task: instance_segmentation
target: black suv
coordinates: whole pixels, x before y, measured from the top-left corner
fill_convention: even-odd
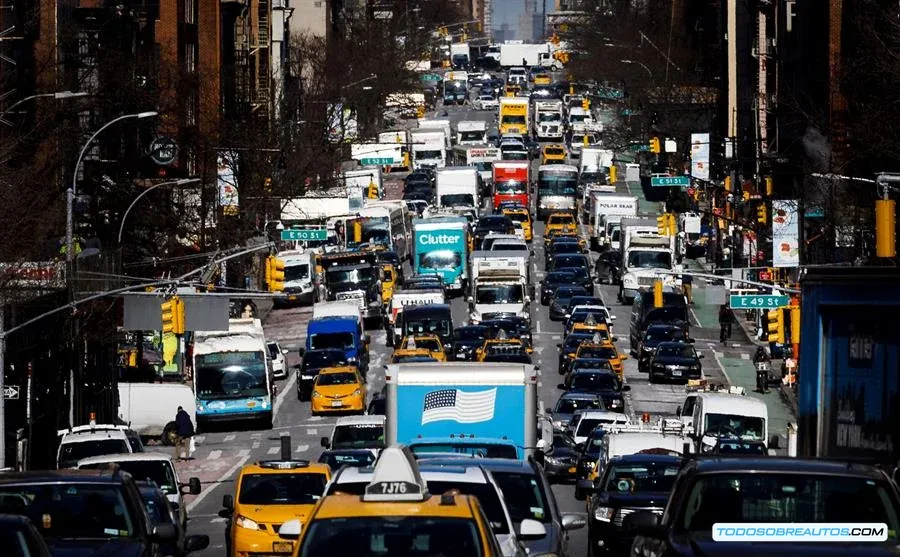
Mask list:
[[[623,518],[623,529],[636,532],[630,555],[634,557],[664,556],[668,557],[760,555],[760,543],[751,541],[733,540],[728,543],[713,540],[713,525],[722,523],[886,523],[887,541],[880,542],[809,543],[810,539],[765,543],[765,554],[782,556],[819,555],[887,556],[896,554],[900,524],[900,492],[885,472],[877,467],[849,462],[773,457],[718,457],[693,459],[684,465],[676,478],[664,511],[637,511]]]
[[[686,382],[691,379],[700,379],[702,375],[702,366],[700,360],[704,356],[696,352],[693,344],[681,342],[662,342],[658,346],[649,365],[649,382],[654,383],[662,379],[672,381],[681,381]]]
[[[589,526],[588,530],[590,553],[595,554],[606,549],[612,554],[627,554],[633,540],[633,533],[623,528],[625,519],[628,515],[638,511],[660,512],[664,507],[675,479],[684,461],[681,457],[658,455],[635,454],[611,458],[588,501]]]
[[[670,324],[653,324],[646,329],[637,349],[638,357],[638,371],[642,373],[647,373],[654,353],[659,345],[664,342],[675,342],[679,341],[688,342],[693,342],[693,339],[688,339],[684,329],[678,326]]]
[[[146,510],[138,487],[130,474],[113,468],[108,469],[14,472],[0,474],[0,513],[24,515],[29,518],[38,529],[53,553],[70,557],[93,556],[99,553],[124,557],[162,557],[170,554],[162,547],[178,541],[178,529],[175,523],[161,523],[154,526]]]

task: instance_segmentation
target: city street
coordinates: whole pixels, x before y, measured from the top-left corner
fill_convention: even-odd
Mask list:
[[[179,464],[181,477],[198,476],[203,483],[203,491],[190,505],[190,532],[208,534],[211,539],[210,548],[197,555],[213,557],[224,549],[224,519],[218,517],[223,495],[232,493],[235,473],[246,462],[279,458],[281,436],[290,434],[294,458],[316,460],[321,453],[320,438],[330,435],[335,418],[311,417],[309,403],[297,401],[294,374],[280,383],[274,428],[270,431],[243,431],[204,433],[197,437],[198,450],[193,461]],[[718,308],[705,304],[705,282],[697,279],[694,290],[695,305],[691,309],[691,333],[698,351],[705,356],[703,363],[704,376],[712,384],[740,385],[751,391],[756,377],[750,359],[755,348],[739,325],[734,327],[733,336],[726,345],[719,343]],[[633,421],[639,421],[642,414],[649,413],[652,420],[672,415],[685,396],[685,386],[676,384],[650,384],[646,375],[638,372],[636,359],[630,358],[624,362],[626,382],[633,388],[626,395],[626,411]],[[539,397],[546,408],[552,408],[560,393],[557,387],[562,377],[557,373],[558,343],[562,342],[562,325],[549,319],[546,307],[532,303],[534,363],[540,366]],[[290,351],[288,365],[299,363],[298,349],[305,341],[306,325],[312,314],[311,307],[271,310],[264,322],[267,338],[275,339]],[[628,333],[631,308],[617,303],[617,286],[597,285],[597,291],[615,317],[614,332],[620,352],[629,353]],[[373,360],[367,377],[369,398],[384,387],[384,365],[390,357],[383,330],[369,330]],[[764,396],[772,418],[771,434],[784,431],[789,413],[774,391]],[[554,489],[561,511],[585,512],[584,504],[574,499],[572,485],[556,485]],[[538,222],[533,246],[533,271],[536,283],[543,279],[543,225]],[[448,110],[453,125],[462,120],[477,119],[492,120],[494,114],[455,107]],[[641,197],[641,212],[656,213],[658,204],[645,202],[638,182],[621,182],[617,189]],[[574,556],[587,555],[587,530],[578,530],[571,533],[570,553]],[[466,324],[467,313],[464,301],[457,297],[451,304],[456,325]],[[400,195],[395,185],[389,193]],[[391,175],[390,182],[395,183],[398,175]]]

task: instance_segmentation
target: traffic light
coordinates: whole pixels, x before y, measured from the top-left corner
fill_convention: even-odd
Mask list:
[[[774,189],[774,182],[772,177],[765,177],[765,184],[766,196],[771,197],[773,193]]]
[[[889,199],[880,199],[875,201],[875,216],[876,256],[880,258],[892,258],[896,256],[896,225],[895,200]]]
[[[725,176],[724,181],[724,189],[729,192],[732,191],[732,186],[731,177],[729,176]]]
[[[284,290],[285,269],[285,265],[284,261],[274,256],[268,256],[266,260],[265,281],[269,292],[280,292]]]
[[[173,296],[161,304],[162,320],[162,333],[172,333],[178,335],[183,334],[185,330],[184,311],[184,302],[177,296]]]
[[[768,341],[781,344],[785,344],[785,338],[784,315],[782,309],[778,309],[774,310],[769,310],[767,315],[768,325],[767,323]]]
[[[653,288],[653,292],[654,308],[662,308],[664,304],[663,301],[663,282],[660,280],[655,280]]]
[[[767,224],[767,208],[764,202],[757,207],[757,221],[761,224]]]
[[[800,306],[790,306],[790,338],[792,344],[800,344]]]
[[[665,213],[657,217],[658,227],[658,231],[661,236],[673,236],[677,233],[675,215],[670,213]]]
[[[617,167],[614,165],[609,167],[609,183],[614,185],[617,181]]]
[[[590,102],[588,98],[583,98],[581,102],[582,106],[582,109],[587,110],[589,110],[590,106]]]
[[[650,139],[650,149],[651,153],[659,153],[661,152],[660,141],[658,137],[654,137]]]

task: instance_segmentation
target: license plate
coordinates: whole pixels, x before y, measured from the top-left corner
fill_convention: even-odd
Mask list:
[[[573,474],[576,473],[576,467],[569,467],[568,472]]]
[[[456,354],[456,357],[459,358],[465,357],[467,355],[463,352],[461,352]]]
[[[288,298],[289,301],[293,301],[297,300],[297,296],[293,295],[288,296]]]
[[[256,406],[256,402],[255,401],[251,401],[247,403],[247,407],[249,407],[251,408]]]
[[[682,376],[682,371],[680,370],[673,370],[672,372],[672,376],[674,377],[678,377]]]
[[[341,407],[342,405],[342,401],[338,400],[334,400],[331,404],[332,407]]]
[[[292,553],[293,548],[293,544],[290,542],[273,542],[273,552],[278,553]]]

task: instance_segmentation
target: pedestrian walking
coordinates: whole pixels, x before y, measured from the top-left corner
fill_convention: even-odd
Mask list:
[[[195,432],[194,426],[188,413],[179,405],[175,419],[176,427],[175,456],[177,460],[181,460],[191,456],[193,452],[193,439]],[[187,452],[187,457],[181,456]]]
[[[732,313],[727,305],[721,305],[719,312],[720,336],[720,341],[723,345],[727,340],[731,338],[732,332]]]
[[[693,305],[692,288],[692,282],[693,280],[692,275],[686,273],[682,275],[682,285],[684,293],[686,300],[689,305]]]

